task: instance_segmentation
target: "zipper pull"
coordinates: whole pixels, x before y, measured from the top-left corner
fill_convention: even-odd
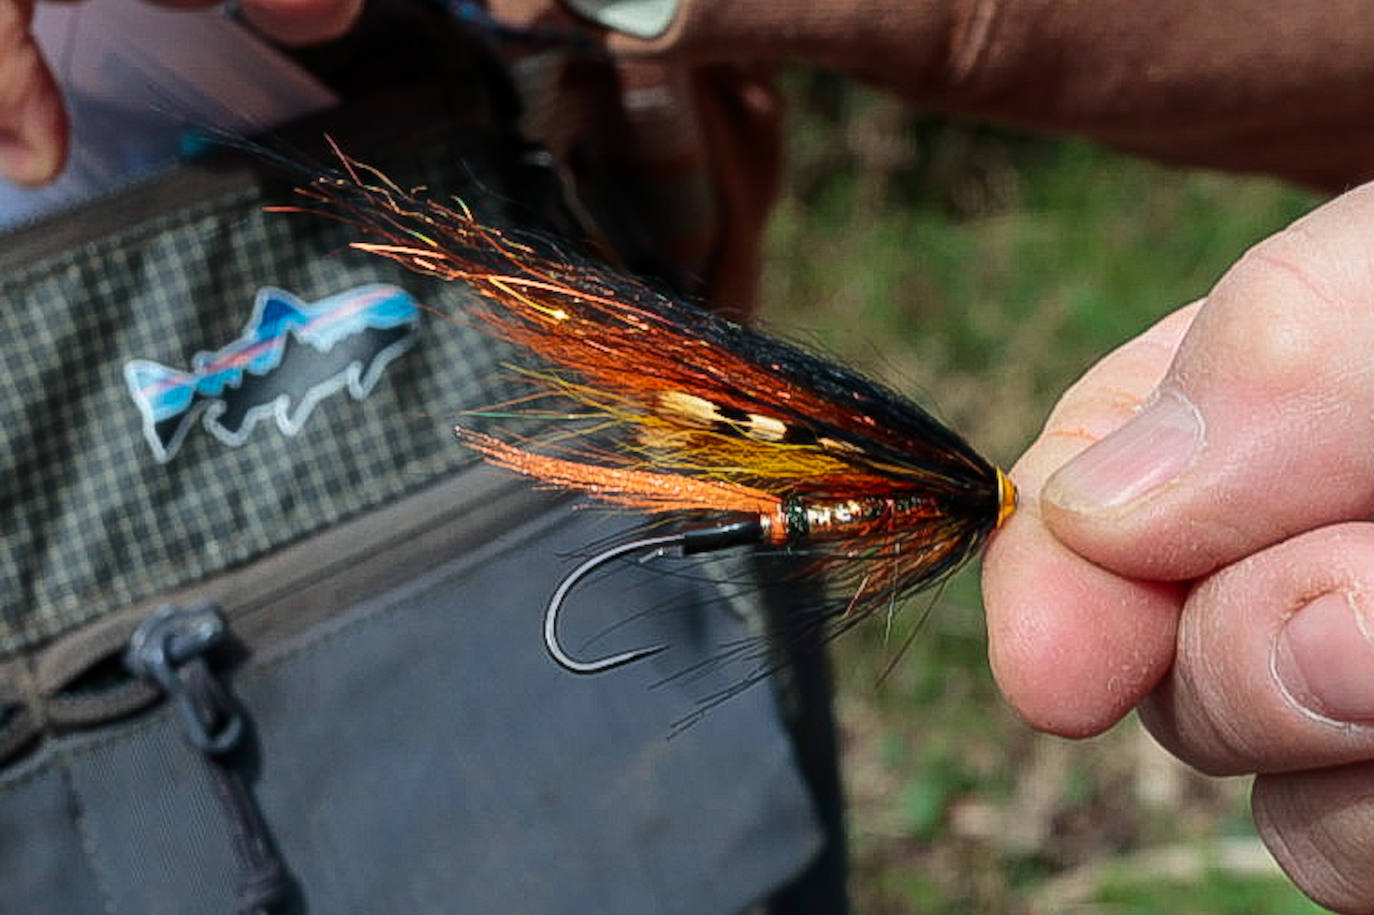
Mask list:
[[[179,672],[184,666],[204,664],[203,655],[224,638],[228,627],[217,607],[209,603],[190,609],[168,606],[161,608],[141,623],[132,636],[124,658],[126,668],[133,674],[156,684],[178,709],[187,737],[196,748],[209,755],[221,755],[234,750],[242,736],[244,720],[223,689],[198,690],[194,697]]]
[[[235,750],[245,743],[246,720],[223,683],[211,669],[204,655],[227,636],[227,624],[216,606],[208,603],[191,609],[165,606],[143,621],[131,637],[123,662],[131,673],[157,685],[178,710],[189,741],[204,754],[212,786],[226,816],[232,847],[241,871],[235,909],[239,915],[270,915],[288,908],[298,910],[299,891],[281,859]]]

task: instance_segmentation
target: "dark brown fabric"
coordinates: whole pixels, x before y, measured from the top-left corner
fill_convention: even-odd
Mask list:
[[[608,45],[620,53],[657,53],[688,67],[728,60],[809,62],[847,72],[893,90],[927,108],[1052,132],[1072,132],[1172,162],[1268,172],[1327,189],[1340,189],[1374,176],[1374,102],[1374,18],[1361,0],[1338,0],[1317,4],[1287,0],[1223,0],[1202,4],[1179,0],[1145,3],[1074,0],[780,0],[766,4],[687,0],[671,30],[652,44],[611,35]]]
[[[885,87],[930,110],[1052,133],[1075,134],[1172,163],[1264,172],[1331,191],[1374,178],[1374,18],[1361,0],[1312,4],[1295,0],[1162,0],[1152,3],[1092,0],[774,0],[767,2],[685,0],[670,30],[652,42],[607,32],[562,10],[555,0],[492,0],[492,13],[513,25],[541,24],[582,31],[614,59],[616,89],[600,93],[601,104],[621,107],[625,128],[608,132],[605,117],[587,119],[585,104],[550,80],[531,133],[561,154],[592,133],[620,164],[654,251],[679,266],[716,307],[747,306],[752,299],[760,233],[778,186],[780,108],[768,74],[771,66],[790,60],[831,68]]]

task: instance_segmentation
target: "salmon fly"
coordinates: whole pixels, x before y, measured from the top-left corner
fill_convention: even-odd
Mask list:
[[[558,615],[573,587],[603,564],[631,554],[696,555],[745,546],[799,554],[806,575],[824,576],[831,596],[805,622],[828,631],[845,627],[942,580],[975,554],[1016,506],[1016,489],[1004,473],[915,403],[856,371],[565,252],[548,240],[485,225],[464,202],[406,190],[334,147],[342,168],[321,174],[298,190],[306,203],[270,209],[321,214],[353,226],[362,235],[351,247],[399,262],[414,271],[470,286],[481,298],[474,315],[493,336],[517,345],[529,358],[514,369],[530,386],[529,396],[485,414],[555,416],[554,432],[533,439],[459,425],[457,437],[492,465],[653,518],[651,535],[616,544],[582,563],[559,584],[545,613],[545,643],[554,660],[574,673],[598,673],[653,654],[666,646],[640,648],[594,659],[577,659],[559,643]]]

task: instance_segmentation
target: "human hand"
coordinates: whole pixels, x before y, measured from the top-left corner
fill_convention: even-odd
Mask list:
[[[68,124],[58,87],[31,34],[34,0],[0,0],[0,176],[20,185],[39,186],[53,179],[61,171],[67,155]],[[244,17],[265,36],[289,45],[303,45],[329,40],[345,33],[360,13],[363,0],[243,0],[241,7]],[[165,5],[190,8],[210,5],[217,0],[166,0]]]
[[[1184,308],[1106,357],[1062,398],[1041,435],[1012,470],[1025,502],[990,546],[983,573],[992,667],[1009,700],[1033,727],[1080,738],[1104,731],[1137,705],[1144,723],[1166,748],[1201,771],[1219,775],[1257,773],[1251,801],[1260,834],[1285,871],[1315,901],[1344,912],[1374,912],[1374,681],[1374,353],[1374,184],[1336,199],[1250,251],[1201,303]]]

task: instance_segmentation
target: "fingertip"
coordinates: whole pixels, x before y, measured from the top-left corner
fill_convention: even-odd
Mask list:
[[[1368,694],[1374,679],[1367,675],[1374,649],[1364,598],[1374,580],[1374,523],[1329,526],[1288,540],[1220,570],[1192,588],[1181,614],[1172,673],[1141,709],[1143,720],[1162,745],[1195,768],[1213,775],[1289,771],[1346,764],[1374,758],[1374,701]]]
[[[339,38],[355,24],[363,9],[363,0],[243,0],[242,11],[245,18],[257,29],[269,37],[286,45],[299,46],[321,43]]]
[[[1089,737],[1107,730],[1129,712],[1162,678],[1171,664],[1181,595],[1174,587],[1126,580],[1082,560],[1048,534],[1034,515],[1026,514],[1015,525],[1011,521],[990,547],[984,566],[983,588],[988,619],[990,664],[1000,688],[1019,716],[1034,728],[1069,738]]]
[[[1374,814],[1374,797],[1367,788],[1374,773],[1374,763],[1359,764],[1293,773],[1257,776],[1253,785],[1251,799],[1252,813],[1259,835],[1284,872],[1316,903],[1342,913],[1374,913],[1374,860],[1368,853]]]
[[[1129,712],[1161,679],[1172,661],[1181,594],[1174,586],[1128,580],[1091,563],[1064,546],[1044,525],[1040,495],[1046,476],[1084,446],[1084,440],[1049,433],[1033,446],[1011,472],[1023,495],[1023,505],[990,543],[983,567],[983,586],[989,636],[989,656],[994,676],[1010,704],[1030,726],[1065,737],[1082,738],[1104,732]]]
[[[16,52],[16,59],[7,63],[13,82],[8,93],[9,102],[0,109],[0,174],[13,183],[27,187],[36,187],[48,183],[61,172],[67,157],[68,135],[67,119],[60,92],[34,44],[30,40]]]

